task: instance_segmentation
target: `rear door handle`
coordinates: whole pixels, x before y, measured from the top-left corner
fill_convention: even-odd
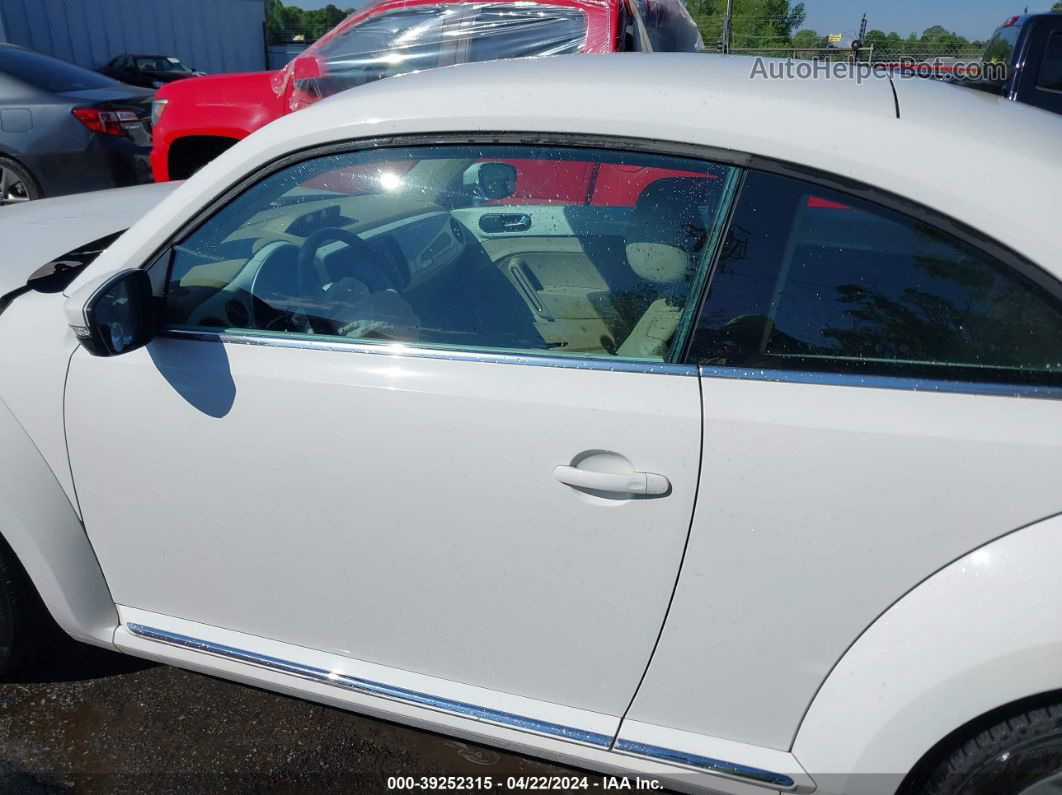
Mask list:
[[[655,496],[668,494],[670,488],[670,482],[665,476],[646,472],[635,472],[620,474],[597,472],[563,465],[554,468],[554,474],[557,480],[566,485],[576,488],[603,492]]]

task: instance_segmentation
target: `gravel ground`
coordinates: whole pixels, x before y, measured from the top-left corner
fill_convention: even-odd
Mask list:
[[[181,670],[58,639],[46,657],[51,662],[12,683],[0,684],[0,792],[33,794],[63,792],[101,793],[126,792],[385,792],[389,775],[489,775],[503,778],[510,775],[586,775],[559,766]]]

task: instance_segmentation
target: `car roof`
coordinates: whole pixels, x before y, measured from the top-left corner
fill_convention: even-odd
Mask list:
[[[1057,212],[1062,203],[1062,151],[1056,143],[1062,130],[1062,117],[985,93],[925,79],[856,78],[843,66],[833,76],[803,79],[796,73],[775,79],[754,76],[754,70],[785,70],[785,62],[767,62],[748,57],[656,53],[560,56],[458,65],[389,78],[341,93],[271,123],[232,148],[189,180],[186,191],[222,192],[247,173],[300,149],[354,139],[423,133],[513,132],[578,134],[592,144],[596,136],[614,136],[697,145],[795,163],[903,196],[974,227],[1062,277]],[[175,204],[188,195],[190,213],[199,197],[177,191]]]

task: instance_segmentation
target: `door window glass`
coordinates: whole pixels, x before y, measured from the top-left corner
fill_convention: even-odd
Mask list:
[[[695,160],[634,153],[561,147],[457,145],[377,149],[318,157],[281,170],[245,191],[172,249],[166,296],[167,320],[172,327],[406,343],[449,348],[664,361],[673,359],[694,312],[688,298],[698,292],[720,235],[736,172],[731,168]],[[638,194],[629,204],[598,205],[586,191],[570,191],[551,204],[515,199],[520,184],[529,196],[544,196],[567,174],[581,175],[608,168],[614,184],[627,174]]]
[[[1049,37],[1044,58],[1037,80],[1037,88],[1053,91],[1062,92],[1062,31],[1053,31]]]
[[[914,219],[857,198],[775,175],[751,173],[744,187],[701,312],[693,350],[698,361],[716,365],[848,373],[913,376],[973,381],[1062,385],[1062,308],[1048,290],[980,251]]]

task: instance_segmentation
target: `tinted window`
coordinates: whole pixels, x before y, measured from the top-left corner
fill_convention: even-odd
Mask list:
[[[777,176],[752,172],[742,192],[731,229],[723,247],[698,324],[694,353],[701,363],[747,367],[930,377],[960,380],[1062,384],[1062,308],[1054,297],[1005,265],[962,242],[906,216],[856,198]]]
[[[153,57],[138,57],[135,61],[137,69],[142,71],[165,72],[183,72],[189,70],[175,57],[155,56]]]
[[[1015,48],[1017,44],[1021,28],[1017,26],[1009,26],[999,30],[988,43],[983,58],[984,63],[1001,63],[1011,65]]]
[[[437,146],[367,150],[312,159],[277,173],[248,189],[174,249],[168,281],[167,310],[170,324],[177,327],[418,344],[424,346],[660,361],[673,360],[696,308],[687,299],[698,291],[720,235],[734,170],[694,160],[598,150],[521,146]],[[632,206],[595,206],[583,192],[557,204],[493,204],[518,188],[513,162],[521,164],[520,179],[529,194],[542,195],[561,171],[613,167],[613,180],[629,173],[641,191]]]
[[[1054,91],[1062,91],[1062,31],[1054,31],[1049,37],[1044,58],[1037,79],[1038,88]]]
[[[0,71],[5,73],[37,89],[55,93],[113,87],[119,85],[116,81],[99,74],[55,58],[17,48],[0,46]]]

